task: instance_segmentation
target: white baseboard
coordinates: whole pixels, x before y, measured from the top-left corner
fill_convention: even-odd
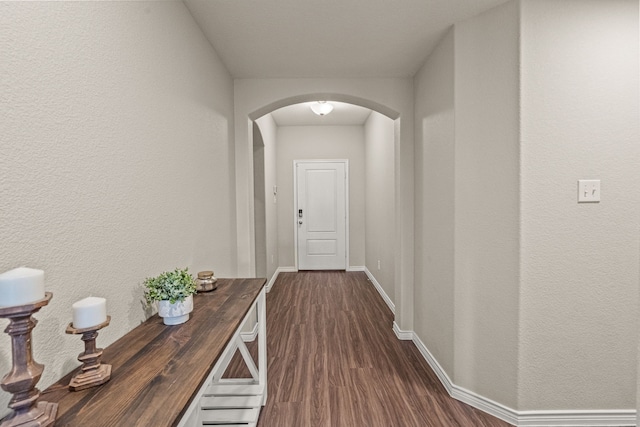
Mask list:
[[[464,388],[451,383],[451,387],[450,396],[455,399],[491,415],[513,425],[518,426],[518,413],[513,409]]]
[[[363,267],[366,274],[385,302],[392,312],[395,315],[395,305],[393,302],[373,275],[366,267]],[[412,338],[407,338],[410,339]]]
[[[348,272],[357,272],[366,271],[366,267],[364,266],[350,266],[345,270]]]
[[[407,335],[412,335],[412,340],[422,355],[433,370],[451,397],[518,427],[627,427],[636,426],[636,410],[585,410],[577,411],[573,410],[559,411],[517,411],[513,409],[452,383],[449,377],[414,331],[401,331],[394,321],[394,330],[399,339],[407,339]]]
[[[398,324],[394,321],[393,324],[393,330],[399,340],[412,340],[414,335],[412,331],[405,331],[401,330]]]
[[[452,394],[453,384],[448,376],[448,375],[429,351],[424,344],[417,335],[413,332],[411,332],[412,340],[421,354],[427,362],[449,394],[450,395]]]
[[[276,269],[276,270],[268,282],[266,288],[266,292],[269,293],[277,278],[279,274],[279,269]]]
[[[258,332],[258,323],[256,323],[253,328],[252,331],[248,332],[241,332],[240,335],[243,342],[252,342],[257,338]]]
[[[280,272],[297,272],[298,270],[294,267],[278,267],[272,276],[268,283],[266,287],[266,292],[269,293],[277,278]]]
[[[590,426],[607,427],[636,426],[636,410],[585,410],[583,411],[523,411],[518,413],[519,426],[527,427],[550,426],[562,426],[581,427]]]

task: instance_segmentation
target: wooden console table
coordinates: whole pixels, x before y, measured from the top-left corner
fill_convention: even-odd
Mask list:
[[[41,396],[42,400],[59,403],[55,427],[125,427],[200,426],[204,423],[243,423],[250,426],[255,425],[260,409],[266,402],[266,332],[265,279],[219,279],[217,291],[194,295],[194,310],[189,321],[179,326],[165,326],[156,314],[103,350],[102,362],[112,364],[112,375],[110,381],[100,386],[76,392],[69,391],[67,385],[75,370],[44,391]],[[240,337],[241,329],[253,307],[257,307],[258,319],[258,367],[254,364]],[[236,350],[239,349],[253,377],[247,380],[221,379],[223,373]]]

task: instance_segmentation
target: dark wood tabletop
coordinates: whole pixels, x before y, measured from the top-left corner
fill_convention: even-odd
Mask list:
[[[59,403],[55,427],[97,427],[176,426],[191,402],[243,320],[265,284],[266,279],[218,279],[218,289],[211,292],[194,295],[194,310],[186,323],[175,326],[166,326],[158,316],[154,315],[105,349],[101,361],[112,365],[111,380],[103,385],[73,393],[66,388],[75,370],[41,393],[40,400]],[[82,350],[80,339],[77,346]]]

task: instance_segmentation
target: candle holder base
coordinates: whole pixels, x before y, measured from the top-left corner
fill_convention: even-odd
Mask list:
[[[107,364],[100,364],[99,368],[88,371],[84,371],[75,375],[69,383],[69,389],[72,391],[78,391],[104,384],[110,380],[111,374],[111,365]]]
[[[27,412],[19,414],[11,414],[0,423],[0,427],[44,427],[53,426],[55,421],[58,405],[57,403],[45,402],[39,402]]]
[[[103,353],[103,349],[96,347],[96,339],[98,335],[97,331],[109,325],[111,317],[107,315],[107,320],[99,325],[87,328],[80,329],[74,328],[71,322],[65,332],[69,334],[82,334],[82,340],[85,344],[85,351],[78,356],[78,360],[83,363],[81,371],[73,376],[68,386],[70,391],[78,391],[104,384],[110,380],[111,374],[112,366],[108,364],[103,364],[99,361]]]

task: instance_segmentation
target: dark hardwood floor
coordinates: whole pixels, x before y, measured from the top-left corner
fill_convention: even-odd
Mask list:
[[[504,427],[508,424],[451,398],[412,342],[398,340],[392,330],[393,315],[363,272],[318,272],[281,273],[267,297],[268,385],[268,400],[260,415],[258,427],[344,426],[349,427],[410,427],[473,426]],[[227,372],[232,376],[249,376],[237,354]],[[249,347],[253,354],[257,348],[254,342]]]

